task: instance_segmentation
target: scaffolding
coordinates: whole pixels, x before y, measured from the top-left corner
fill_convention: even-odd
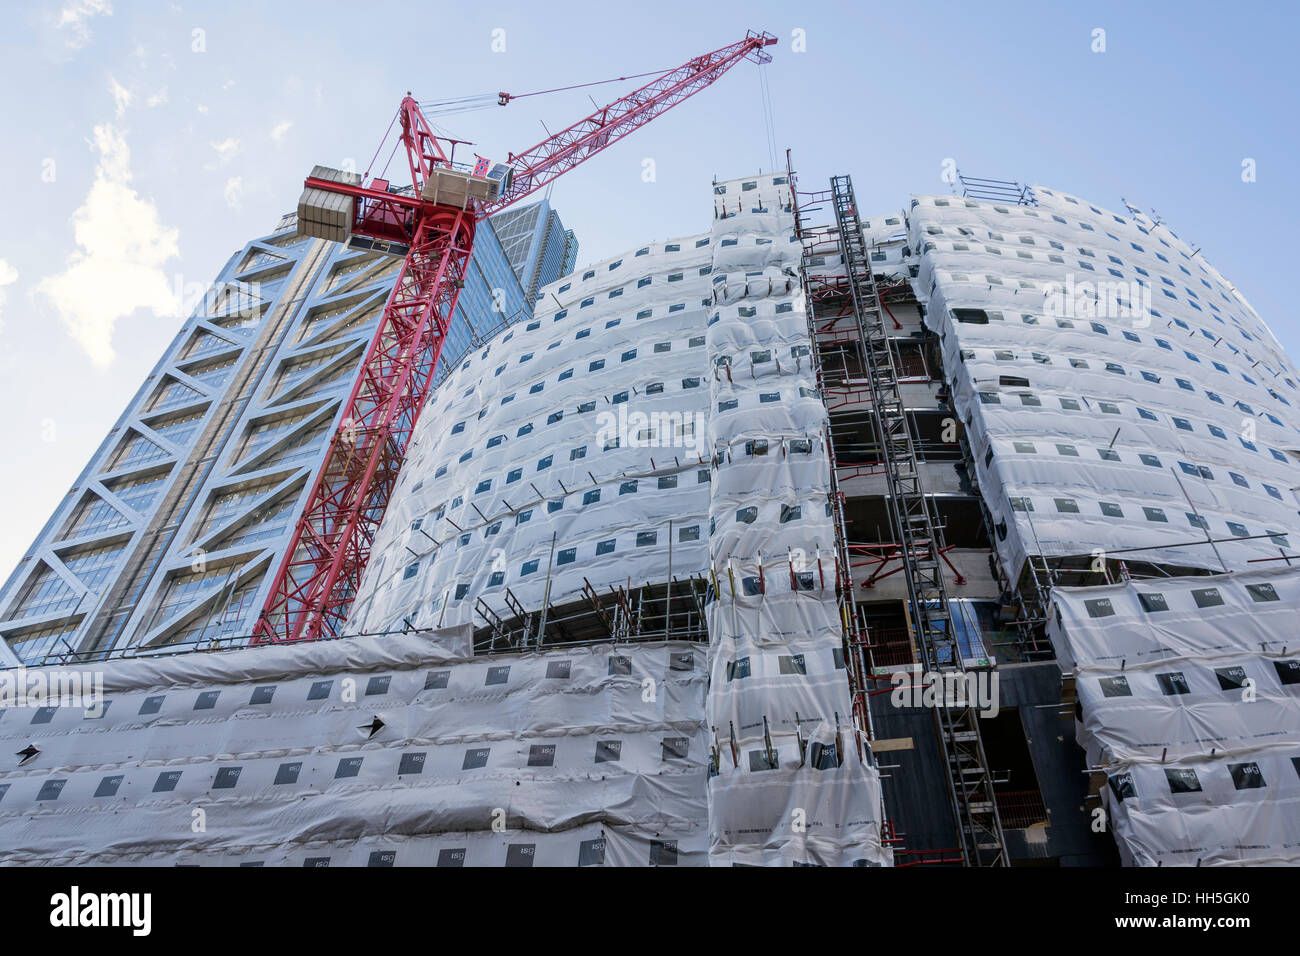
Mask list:
[[[1005,202],[1021,205],[1037,205],[1038,203],[1031,187],[1014,180],[999,180],[965,176],[958,169],[957,177],[961,190],[961,195],[965,198],[998,202]]]
[[[832,229],[809,226],[807,216],[827,194],[811,193],[812,206],[800,210],[795,173],[788,169],[795,220],[796,235],[802,246],[800,274],[812,347],[810,357],[823,402],[831,409],[831,394],[845,389],[849,377],[848,350],[853,344],[849,337],[837,335],[834,326],[844,317],[838,312],[825,319],[819,306],[830,300],[833,283],[823,276],[814,276],[811,270],[822,263],[826,254],[837,248]],[[852,716],[857,729],[869,739],[873,739],[869,701],[872,668],[867,635],[854,595],[853,568],[844,515],[844,495],[839,486],[839,465],[832,431],[828,426],[827,439],[830,485],[829,501],[835,535],[835,571],[838,608],[844,639],[844,655],[850,691]]]
[[[928,675],[960,674],[966,670],[966,656],[947,596],[942,569],[948,558],[934,504],[922,488],[916,444],[900,392],[899,364],[888,330],[900,326],[882,299],[872,271],[849,176],[835,176],[828,192],[813,193],[797,224],[804,247],[804,274],[821,387],[828,409],[838,402],[861,401],[869,407],[876,457],[872,473],[886,476],[887,503],[895,544],[887,553],[905,575],[909,599],[911,636],[919,663]],[[1005,865],[1008,856],[973,702],[944,699],[935,708],[936,727],[948,773],[952,811],[961,842],[961,861],[969,865]],[[856,714],[867,710],[868,686],[873,674],[872,647],[854,600],[853,546],[848,544],[843,515],[844,498],[837,481],[831,488],[836,521],[847,653]],[[835,226],[812,229],[803,218],[822,202],[834,208]],[[837,465],[834,430],[828,432],[833,476]],[[827,257],[837,251],[843,267],[831,273]]]
[[[709,583],[701,574],[695,574],[655,583],[608,585],[603,592],[584,579],[582,598],[556,607],[545,601],[542,606],[529,610],[508,587],[504,592],[505,612],[495,610],[480,597],[475,606],[476,616],[484,623],[474,630],[474,654],[510,653],[604,642],[619,643],[662,641],[683,641],[707,644],[709,639],[705,614]]]
[[[1005,627],[1015,636],[1010,644],[999,645],[1002,653],[1011,650],[1017,660],[1029,662],[1055,659],[1056,653],[1046,635],[1051,594],[1056,587],[1089,587],[1109,585],[1128,580],[1205,576],[1218,573],[1212,565],[1220,560],[1216,554],[1201,565],[1174,564],[1160,561],[1162,551],[1202,546],[1213,549],[1221,543],[1269,539],[1279,544],[1279,536],[1273,533],[1215,538],[1210,536],[1162,545],[1148,545],[1107,550],[1104,554],[1095,552],[1047,555],[1034,532],[1032,516],[1025,515],[1034,547],[1028,550],[1020,568],[1006,567],[995,549],[989,554],[990,570],[1001,591],[999,601],[1006,613]],[[981,515],[990,540],[996,540],[999,534],[978,477],[975,455],[967,436],[961,435],[959,441],[967,476],[980,504]],[[1251,564],[1300,561],[1300,556],[1280,548],[1276,558],[1252,559]]]

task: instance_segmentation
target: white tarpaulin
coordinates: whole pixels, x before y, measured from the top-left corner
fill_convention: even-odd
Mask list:
[[[1049,189],[1035,187],[1038,206],[984,202],[952,196],[915,196],[909,218],[909,244],[922,255],[914,287],[926,310],[926,325],[939,334],[956,413],[966,425],[980,485],[996,528],[996,548],[1013,580],[1028,555],[1086,555],[1155,545],[1160,551],[1124,553],[1133,560],[1204,569],[1239,568],[1299,543],[1296,488],[1300,480],[1300,377],[1256,312],[1223,277],[1166,227],[1138,214],[1121,216]],[[1204,544],[1208,537],[1250,539]]]
[[[98,718],[79,708],[8,707],[0,716],[0,743],[10,755],[33,747],[37,753],[0,771],[0,863],[385,865],[703,865],[707,858],[705,783],[709,742],[702,721],[706,674],[700,647],[684,643],[640,644],[632,655],[624,645],[590,645],[538,653],[464,659],[446,648],[468,645],[464,628],[449,633],[394,635],[100,664],[107,707]]]
[[[722,746],[709,790],[711,862],[716,865],[810,864],[835,865],[889,865],[892,853],[880,843],[881,809],[879,773],[860,759],[842,657],[842,629],[836,600],[834,535],[829,506],[830,476],[825,441],[827,418],[809,358],[810,339],[797,273],[802,249],[794,234],[790,187],[784,177],[765,176],[716,184],[712,241],[715,308],[709,321],[708,354],[712,372],[708,438],[716,468],[710,503],[709,557],[717,595],[708,608],[711,655],[709,723]]]
[[[1300,862],[1300,569],[1281,568],[1208,576],[1149,579],[1102,587],[1053,589],[1048,632],[1064,671],[1074,677],[1078,703],[1076,735],[1092,766],[1106,770],[1110,786],[1102,792],[1124,861],[1139,865],[1173,864],[1204,865],[1249,862]]]
[[[665,580],[669,561],[678,577],[707,569],[708,465],[703,432],[709,396],[704,328],[711,289],[709,236],[696,235],[649,245],[600,262],[545,288],[533,321],[516,326],[467,356],[436,392],[421,417],[347,625],[348,633],[367,633],[465,623],[484,624],[474,611],[479,598],[506,617],[506,588],[530,611],[539,608],[551,566],[551,603],[557,606],[580,596],[585,580],[603,594],[607,586]]]

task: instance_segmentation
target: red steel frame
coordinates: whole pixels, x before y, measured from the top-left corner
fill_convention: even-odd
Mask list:
[[[849,545],[850,551],[867,555],[867,560],[852,563],[853,568],[872,567],[875,569],[860,583],[867,588],[873,588],[877,581],[902,571],[903,546],[897,543]],[[937,554],[953,574],[954,584],[959,585],[967,584],[967,580],[949,558],[947,553],[957,548],[954,544],[936,550]],[[899,561],[899,566],[889,571],[883,570],[893,561]]]
[[[257,640],[299,640],[337,634],[360,583],[378,525],[390,497],[443,344],[473,247],[475,220],[473,211],[435,205],[416,198],[433,169],[448,162],[414,100],[408,96],[401,103],[401,139],[406,147],[415,191],[412,197],[390,193],[382,182],[362,188],[309,178],[308,185],[347,194],[354,199],[353,233],[405,243],[409,248],[322,465],[279,568],[257,627]]]
[[[388,183],[379,179],[362,186],[308,178],[306,186],[347,195],[354,200],[352,234],[401,243],[409,248],[319,472],[275,576],[253,637],[256,643],[304,640],[337,636],[354,599],[442,349],[472,251],[476,223],[528,195],[707,86],[746,57],[762,64],[772,59],[763,48],[777,43],[773,35],[749,31],[744,40],[691,60],[519,154],[509,155],[513,181],[495,200],[461,209],[422,200],[423,186],[435,169],[451,165],[415,101],[408,94],[400,106],[401,133],[414,189],[410,195],[388,192]]]

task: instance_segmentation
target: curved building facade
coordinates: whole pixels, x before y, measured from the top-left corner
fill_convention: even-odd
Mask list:
[[[707,234],[644,247],[596,264],[550,288],[531,321],[515,326],[468,356],[440,387],[423,413],[347,626],[353,633],[486,623],[474,612],[479,600],[508,617],[507,590],[529,610],[538,609],[549,579],[551,604],[580,600],[585,583],[597,589],[665,578],[670,551],[675,573],[687,577],[707,569],[709,478],[704,421],[710,397],[705,329],[711,304],[711,252]]]
[[[681,860],[727,864],[885,864],[878,776],[852,722],[839,613],[825,412],[813,368],[799,272],[801,254],[787,177],[770,175],[715,184],[712,230],[641,247],[590,266],[544,291],[532,321],[504,333],[459,365],[426,408],[347,626],[354,635],[429,629],[461,642],[471,630],[476,652],[552,660],[565,675],[575,644],[605,645],[610,665],[600,688],[556,678],[553,735],[592,739],[567,772],[578,777],[595,769],[611,733],[646,740],[664,756],[660,764],[619,770],[645,775],[649,787],[674,778],[675,799],[657,800]],[[606,725],[579,720],[593,691],[622,693],[640,686],[645,704]],[[501,759],[518,763],[534,742],[533,732],[503,727],[517,742]],[[592,803],[590,813],[622,827],[618,809]],[[596,789],[575,788],[570,799],[596,798]]]

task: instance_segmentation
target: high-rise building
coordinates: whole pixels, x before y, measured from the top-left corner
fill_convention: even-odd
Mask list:
[[[66,708],[0,736],[38,752],[8,778],[8,806],[53,800],[84,813],[74,835],[52,814],[0,816],[0,858],[81,862],[510,865],[1222,864],[1300,862],[1300,731],[1299,556],[1300,374],[1240,292],[1161,222],[1131,209],[1124,215],[1050,188],[981,183],[946,196],[914,196],[901,211],[863,217],[847,175],[811,192],[774,173],[712,184],[712,227],[608,257],[546,286],[524,321],[484,331],[450,363],[418,426],[341,639],[105,664],[109,706],[97,735],[68,733],[84,717]],[[196,510],[175,537],[200,548],[219,581],[189,590],[201,613],[166,613],[175,626],[206,619],[192,646],[205,646],[242,585],[223,537],[243,538],[248,516],[193,532]],[[227,789],[226,826],[195,839],[184,816],[158,812]],[[138,552],[164,569],[144,580],[202,580],[171,545]],[[76,540],[49,548],[69,576],[100,573]],[[169,605],[155,584],[137,600],[106,571],[128,617]],[[105,778],[102,749],[166,721]],[[204,501],[236,481],[200,475],[172,497]],[[130,493],[110,471],[92,489],[110,506]],[[64,593],[34,581],[27,610],[58,603]],[[292,478],[257,457],[239,481]],[[274,518],[275,485],[250,502]],[[366,296],[365,277],[327,301]],[[286,799],[308,788],[312,819]],[[56,746],[58,781],[39,761]],[[238,710],[266,720],[221,722]],[[310,391],[292,407],[314,415]],[[167,467],[145,457],[139,475]]]
[[[524,206],[503,211],[492,218],[498,238],[530,303],[535,302],[540,288],[570,274],[576,265],[578,250],[577,240],[573,232],[565,228],[557,212],[550,207],[549,200],[543,199]]]
[[[975,651],[1001,679],[1001,709],[978,720],[1009,854],[1014,858],[1088,863],[1105,846],[1091,830],[1102,819],[1126,863],[1194,865],[1300,862],[1300,790],[1292,760],[1300,750],[1300,665],[1294,633],[1300,590],[1294,543],[1300,533],[1300,375],[1268,327],[1231,282],[1159,219],[1131,208],[1119,213],[1056,189],[973,187],[960,196],[914,196],[907,212],[906,270],[880,269],[906,279],[924,319],[924,335],[891,330],[899,355],[920,353],[923,368],[943,368],[929,429],[915,429],[941,451],[960,446],[959,460],[928,475],[939,541],[989,563],[957,559],[944,572],[949,608],[972,597],[983,646]],[[916,849],[953,845],[934,822],[942,805],[910,790],[911,798],[893,800]],[[906,615],[900,601],[865,605],[883,627],[887,652],[905,661]],[[932,713],[887,706],[878,698],[872,710],[899,735],[930,725]],[[893,534],[876,545],[881,574],[914,563],[915,545]],[[943,774],[941,759],[919,747],[897,755],[909,778]],[[1072,716],[1078,747],[1059,732]],[[983,520],[972,520],[967,502],[973,497]]]
[[[629,809],[637,823],[619,831],[621,839],[671,838],[678,862],[749,865],[805,863],[882,865],[891,858],[882,833],[879,775],[854,730],[835,583],[830,463],[799,278],[800,257],[789,177],[768,175],[717,186],[745,194],[744,209],[726,208],[719,192],[711,231],[649,244],[603,260],[548,288],[530,323],[511,330],[471,356],[446,380],[417,433],[347,625],[351,634],[397,633],[407,628],[435,630],[438,649],[452,654],[471,627],[478,656],[447,668],[451,686],[470,684],[485,655],[501,655],[502,694],[525,698],[539,690],[528,676],[571,667],[575,643],[590,643],[609,659],[609,675],[663,683],[663,701],[625,701],[627,681],[611,680],[594,706],[620,708],[611,722],[587,720],[591,678],[557,680],[545,721],[523,728],[502,708],[518,739],[487,766],[537,778],[588,773],[616,747],[625,773],[665,796]],[[565,791],[590,823],[556,828],[545,800],[498,839],[503,847],[526,831],[542,831],[575,862],[582,843],[619,822],[598,786]],[[547,745],[561,725],[569,743],[542,772],[517,766],[511,757]],[[795,807],[808,808],[808,836],[788,826]],[[501,776],[496,801],[509,801],[515,778]],[[528,664],[510,670],[505,662],[527,648]]]
[[[230,259],[0,592],[0,655],[35,664],[50,654],[144,652],[251,634],[276,565],[338,420],[401,260],[297,235],[295,216],[287,214],[270,235],[254,240]],[[488,219],[478,230],[475,249],[445,342],[438,374],[504,325],[527,318],[532,306]],[[531,274],[541,267],[522,251],[518,266]]]

